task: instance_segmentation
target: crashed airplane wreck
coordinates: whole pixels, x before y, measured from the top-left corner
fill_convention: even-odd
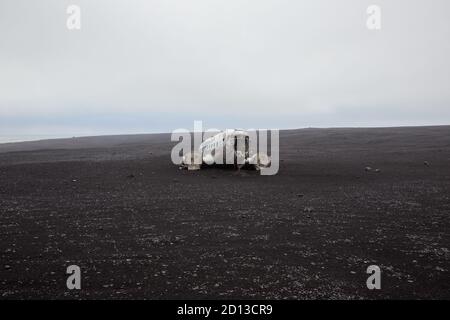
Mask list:
[[[203,166],[232,165],[238,170],[244,167],[250,167],[259,170],[270,167],[272,161],[266,152],[267,148],[267,143],[263,144],[260,135],[259,148],[258,152],[258,140],[256,131],[249,131],[234,129],[227,129],[216,134],[208,138],[201,143],[198,149],[184,155],[179,169],[196,170],[200,170]],[[263,142],[268,142],[265,137]]]

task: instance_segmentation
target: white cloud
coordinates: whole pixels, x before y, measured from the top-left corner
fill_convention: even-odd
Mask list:
[[[448,123],[450,119],[449,105],[450,99],[450,21],[447,16],[449,1],[400,0],[376,2],[382,8],[382,30],[369,32],[366,27],[366,7],[373,3],[357,0],[336,1],[238,0],[155,0],[112,1],[108,0],[38,1],[3,0],[0,6],[0,116],[20,122],[21,117],[40,119],[43,114],[65,117],[72,115],[82,117],[92,114],[133,116],[159,114],[163,112],[183,115],[196,114],[227,119],[223,126],[233,126],[231,115],[242,112],[248,117],[255,113],[268,119],[275,118],[280,126],[292,126],[293,116],[303,120],[297,126],[326,126],[352,122],[354,113],[358,115],[356,125],[374,125],[393,122],[400,125],[426,118],[427,123]],[[74,2],[82,9],[82,27],[80,31],[67,31],[66,26],[66,7]],[[374,116],[374,105],[385,111]]]

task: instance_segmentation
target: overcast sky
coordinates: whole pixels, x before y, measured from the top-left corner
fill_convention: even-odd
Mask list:
[[[0,0],[0,141],[88,135],[156,132],[169,132],[177,128],[192,128],[194,120],[203,120],[206,127],[227,128],[276,128],[450,124],[450,2],[446,0],[390,0],[386,1],[342,0],[115,0]],[[81,30],[69,31],[66,26],[67,8],[71,3],[81,7]],[[381,7],[381,31],[368,30],[366,8],[374,3]]]

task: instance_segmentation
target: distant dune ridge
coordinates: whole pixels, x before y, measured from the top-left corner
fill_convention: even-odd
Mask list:
[[[450,143],[450,125],[448,126],[399,127],[373,128],[309,128],[303,129],[281,130],[281,137],[291,137],[298,136],[298,139],[303,140],[307,143],[311,139],[317,139],[317,142],[327,144],[333,142],[369,143],[382,141],[387,142],[391,139],[393,144],[405,143],[409,145],[416,143],[418,144],[426,142],[430,143],[434,140],[437,143]],[[170,142],[170,133],[160,133],[158,134],[140,134],[97,136],[80,137],[57,139],[49,139],[34,141],[17,142],[7,143],[0,143],[0,152],[25,151],[30,151],[46,149],[70,149],[99,148],[103,147],[107,148],[121,146],[129,144],[135,144],[157,142]]]

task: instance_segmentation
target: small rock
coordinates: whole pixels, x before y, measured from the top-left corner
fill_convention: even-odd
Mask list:
[[[428,161],[424,161],[424,165],[426,166],[430,166],[430,163]]]
[[[380,173],[381,171],[381,170],[377,168],[376,170],[375,168],[375,173]]]
[[[126,177],[128,178],[135,178],[135,175],[133,174],[131,174]]]
[[[304,194],[300,194],[302,193],[298,194],[297,193],[297,197],[301,198],[304,197]]]
[[[365,167],[365,171],[368,172],[372,171],[372,168],[370,167]]]
[[[305,207],[304,210],[304,212],[308,212],[309,213],[315,210],[314,209],[313,207]]]

